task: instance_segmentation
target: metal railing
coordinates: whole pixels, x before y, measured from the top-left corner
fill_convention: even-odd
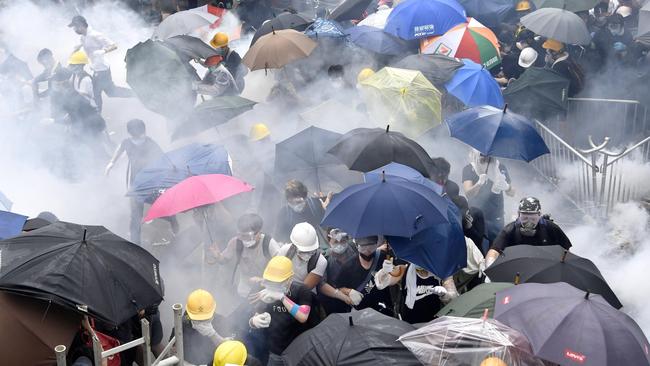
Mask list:
[[[99,339],[96,334],[92,334],[92,338],[94,366],[101,366],[103,360],[122,352],[143,345],[143,366],[164,366],[181,364],[184,358],[183,349],[182,316],[183,312],[182,305],[177,303],[172,306],[174,314],[174,336],[156,359],[152,361],[150,331],[149,322],[145,319],[141,319],[142,333],[142,337],[129,342],[107,350],[103,350]],[[63,345],[59,345],[54,348],[56,356],[56,362],[57,366],[66,366],[66,358],[67,348]]]

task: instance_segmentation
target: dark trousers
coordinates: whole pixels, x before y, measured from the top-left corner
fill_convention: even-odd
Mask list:
[[[130,233],[130,238],[133,243],[140,244],[141,240],[141,224],[143,217],[144,203],[139,201],[137,198],[130,198],[130,227],[129,225]]]
[[[112,97],[126,98],[133,97],[133,93],[130,89],[116,86],[113,81],[110,69],[102,71],[95,71],[93,78],[93,87],[95,103],[96,103],[98,111],[102,111],[103,102],[102,99],[102,92],[106,93],[107,96]]]

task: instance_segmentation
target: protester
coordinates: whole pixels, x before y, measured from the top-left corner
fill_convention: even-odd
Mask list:
[[[234,50],[229,47],[229,38],[227,34],[222,32],[219,32],[215,34],[209,44],[218,51],[223,58],[223,64],[233,77],[239,93],[243,92],[245,85],[244,78],[248,72],[246,66],[242,64],[241,56]]]
[[[545,59],[548,68],[557,72],[566,78],[570,81],[568,95],[570,97],[574,96],[584,88],[584,75],[579,65],[572,60],[563,43],[557,41],[552,39],[549,39],[544,42],[543,47],[546,51],[546,55]]]
[[[82,51],[77,51],[71,55],[68,61],[68,68],[72,73],[72,79],[71,81],[74,88],[80,95],[87,99],[91,106],[97,107],[94,97],[94,86],[92,77],[85,70],[85,65],[87,65],[89,61],[87,55]]]
[[[318,290],[318,298],[321,305],[327,314],[343,312],[346,312],[352,301],[349,297],[338,289],[333,287],[330,283],[340,275],[343,265],[358,255],[356,250],[349,235],[337,228],[333,228],[328,231],[328,241],[329,247],[326,255],[327,263],[325,274]]]
[[[37,56],[37,62],[43,67],[43,71],[32,80],[32,85],[34,96],[34,100],[35,104],[39,104],[40,101],[48,97],[51,87],[51,78],[62,66],[55,59],[51,50],[46,48],[40,50]],[[46,84],[46,87],[41,92],[42,84]]]
[[[303,222],[307,222],[316,228],[320,228],[320,223],[323,218],[325,210],[331,198],[331,193],[324,198],[308,197],[308,191],[306,186],[301,182],[297,180],[291,180],[286,183],[284,194],[287,204],[281,208],[277,216],[274,238],[282,242],[290,242],[290,234],[296,224]],[[325,247],[326,242],[320,230],[317,230],[321,247]]]
[[[191,85],[195,91],[200,94],[215,97],[227,95],[235,95],[241,93],[232,75],[224,65],[222,56],[216,55],[207,58],[204,63],[204,66],[208,68],[208,71],[200,82],[195,82]]]
[[[55,121],[68,125],[75,134],[82,137],[93,137],[92,145],[97,145],[106,127],[106,123],[97,110],[90,103],[90,102],[76,91],[71,83],[72,73],[66,69],[61,69],[51,78],[52,82],[52,92],[51,97],[52,111]]]
[[[297,282],[301,282],[307,289],[312,290],[316,288],[323,278],[327,267],[327,261],[324,256],[320,253],[320,247],[319,240],[316,229],[310,224],[306,222],[302,222],[295,225],[291,233],[290,238],[291,244],[286,244],[279,249],[278,254],[286,257],[291,260],[294,274],[292,279]]]
[[[252,356],[247,353],[246,347],[242,342],[234,340],[229,340],[220,344],[215,351],[213,359],[212,366],[263,366],[260,362]]]

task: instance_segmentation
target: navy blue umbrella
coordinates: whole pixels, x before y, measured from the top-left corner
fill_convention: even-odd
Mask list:
[[[385,235],[411,237],[421,231],[441,223],[448,223],[447,212],[447,201],[438,195],[431,189],[420,184],[403,180],[384,180],[374,183],[366,183],[350,186],[335,196],[328,206],[321,224],[324,227],[336,227],[341,229],[356,238],[377,235]]]
[[[168,188],[191,176],[209,174],[221,174],[232,175],[231,171],[228,154],[224,147],[213,144],[202,145],[194,143],[167,153],[138,172],[127,196],[135,197],[141,201],[152,202],[159,195],[160,191]]]
[[[459,220],[459,212],[455,205],[447,197],[447,218],[449,222],[436,225],[417,234],[413,238],[396,237],[390,236],[386,238],[398,257],[426,269],[440,278],[446,278],[452,275],[467,265],[467,251],[462,226]]]
[[[378,28],[367,26],[356,26],[350,28],[345,31],[352,43],[361,48],[383,55],[388,55],[392,56],[397,55],[404,55],[412,52],[411,51],[409,44],[396,37],[389,34]]]
[[[502,109],[495,108],[490,106],[483,106],[469,109],[451,116],[447,121],[451,136],[475,148],[484,155],[525,161],[529,162],[542,155],[550,152],[544,141],[534,127],[533,123],[524,116]]]
[[[490,28],[499,26],[502,23],[507,19],[512,17],[515,13],[514,8],[515,2],[512,0],[459,0],[459,2],[464,8],[466,10],[467,16],[475,18],[481,23]]]
[[[431,180],[425,177],[419,172],[417,170],[405,165],[398,163],[392,162],[379,168],[364,174],[364,178],[367,183],[379,182],[383,179],[391,180],[394,179],[405,179],[409,181],[421,184],[433,190],[438,194],[442,194],[442,187]]]

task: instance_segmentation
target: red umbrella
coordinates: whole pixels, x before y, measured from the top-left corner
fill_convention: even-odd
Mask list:
[[[202,206],[219,202],[225,199],[235,195],[253,190],[252,186],[234,177],[220,174],[210,174],[189,177],[164,192],[152,205],[143,221],[144,222],[150,221],[157,218],[175,215],[181,212]]]

